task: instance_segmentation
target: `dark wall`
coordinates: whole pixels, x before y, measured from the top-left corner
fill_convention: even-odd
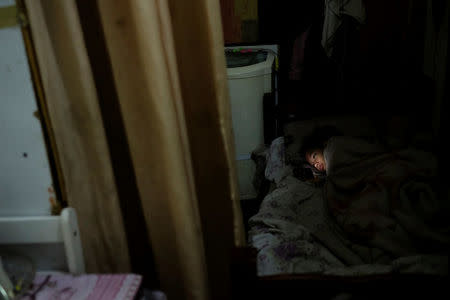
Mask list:
[[[259,0],[259,38],[261,43],[280,43],[280,100],[284,117],[294,115],[298,118],[306,118],[318,115],[352,113],[369,113],[379,115],[401,114],[420,115],[423,120],[431,118],[430,96],[433,92],[433,82],[423,74],[421,69],[423,61],[424,19],[425,1],[412,0],[411,10],[409,0],[392,1],[388,0],[366,0],[367,14],[366,24],[358,24],[350,17],[346,18],[336,36],[336,48],[331,58],[324,53],[321,43],[324,14],[323,1],[295,1],[283,2],[271,0]],[[293,54],[295,55],[294,40],[309,28],[309,34],[305,43],[302,67],[302,79],[293,81],[289,76]]]

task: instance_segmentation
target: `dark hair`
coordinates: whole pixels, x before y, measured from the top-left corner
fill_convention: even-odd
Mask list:
[[[304,138],[300,151],[301,157],[305,160],[306,153],[314,149],[324,149],[328,140],[332,137],[342,135],[338,129],[333,126],[322,126],[314,129],[311,134]]]

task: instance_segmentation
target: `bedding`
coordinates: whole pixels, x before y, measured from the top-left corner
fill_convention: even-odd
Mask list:
[[[378,144],[351,137],[333,137],[329,141],[324,153],[327,164],[327,181],[323,191],[330,211],[338,224],[353,239],[372,245],[394,256],[403,256],[425,251],[432,251],[436,249],[447,249],[450,244],[447,217],[441,209],[445,206],[435,195],[433,183],[437,181],[437,162],[434,156],[430,153],[410,148],[392,152],[386,151]]]
[[[357,137],[373,137],[377,135],[377,131],[376,126],[369,117],[361,116],[330,116],[328,117],[316,118],[308,120],[290,122],[284,126],[284,131],[285,147],[286,163],[289,165],[295,166],[302,163],[303,161],[300,156],[300,149],[302,148],[302,144],[305,138],[312,133],[315,128],[326,126],[332,126],[345,135]]]
[[[292,169],[280,148],[284,145],[284,138],[278,139],[267,155],[273,159],[278,156],[278,161],[268,164],[266,176],[274,181],[276,188],[264,198],[258,213],[249,219],[249,244],[257,249],[257,268],[259,276],[283,274],[302,274],[309,273],[348,276],[399,273],[430,274],[448,275],[448,255],[436,250],[448,247],[448,227],[442,226],[435,230],[434,225],[447,222],[434,212],[439,209],[439,203],[432,193],[432,181],[427,180],[435,174],[436,162],[431,154],[412,149],[390,153],[371,139],[344,137],[331,138],[325,151],[329,175],[323,185],[301,180],[293,176]]]
[[[271,145],[266,154],[266,162],[267,160],[265,171],[264,173],[266,178],[267,179],[276,183],[277,185],[285,176],[292,174],[292,168],[286,164],[285,156],[285,152],[284,137],[278,137],[272,141]]]

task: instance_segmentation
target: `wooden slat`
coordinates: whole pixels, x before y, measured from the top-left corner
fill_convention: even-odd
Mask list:
[[[76,209],[78,216],[80,231],[86,263],[87,272],[128,272],[130,267],[127,243],[106,140],[92,76],[74,1],[54,1],[46,0],[40,1],[25,1],[27,8],[43,86],[45,93],[47,107],[61,167],[68,204]]]

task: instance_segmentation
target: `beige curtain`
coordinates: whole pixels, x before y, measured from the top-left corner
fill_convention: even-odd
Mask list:
[[[30,49],[31,45],[25,31],[25,40],[30,58],[36,93],[43,103],[41,113],[48,124],[52,141],[52,151],[58,163],[60,176],[58,180],[69,205],[76,209],[85,259],[87,272],[131,272],[126,236],[106,138],[92,74],[84,43],[76,6],[74,1],[26,0],[25,3],[28,14],[33,41],[34,49]],[[33,63],[35,57],[39,71]]]
[[[167,1],[163,0],[98,0],[97,3],[112,69],[128,142],[149,236],[141,236],[151,242],[161,288],[172,299],[230,299],[231,277],[230,267],[232,248],[244,245],[244,233],[235,177],[234,156],[219,4],[218,0]],[[78,213],[83,246],[88,272],[131,272],[130,259],[120,202],[126,203],[127,199],[119,199],[107,142],[94,83],[75,1],[25,0],[29,17],[43,91],[45,95],[44,110],[51,129],[52,147],[60,167],[60,181],[69,205],[75,207]]]
[[[99,0],[98,4],[109,53],[142,203],[162,287],[171,299],[230,299],[230,275],[231,251],[233,247],[243,245],[244,237],[242,221],[238,200],[233,159],[233,146],[226,78],[219,4],[218,0],[166,1],[162,0],[135,1]]]

